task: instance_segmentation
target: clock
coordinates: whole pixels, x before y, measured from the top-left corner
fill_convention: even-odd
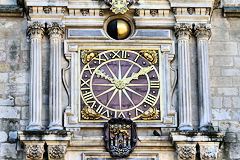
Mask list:
[[[84,50],[80,50],[81,57],[80,70],[80,121],[103,120],[107,120],[113,118],[125,118],[135,120],[161,120],[161,111],[160,72],[160,65],[159,50],[155,49],[147,50],[129,50],[125,49],[119,50],[90,50],[86,49]]]

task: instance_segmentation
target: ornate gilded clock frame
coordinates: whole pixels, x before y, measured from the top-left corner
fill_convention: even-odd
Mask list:
[[[176,82],[170,82],[170,79],[175,79],[172,81],[176,81],[176,72],[171,66],[171,61],[175,58],[173,41],[169,40],[164,40],[134,41],[131,40],[127,41],[117,41],[87,40],[65,40],[64,45],[65,52],[64,53],[66,59],[68,60],[69,64],[66,68],[63,68],[63,82],[68,94],[69,100],[69,104],[66,109],[64,115],[64,125],[67,130],[72,130],[76,129],[80,127],[102,127],[103,123],[107,121],[97,121],[99,120],[81,122],[79,119],[80,112],[79,107],[80,98],[79,85],[79,77],[80,69],[79,65],[81,58],[78,50],[85,49],[91,49],[89,50],[102,49],[104,50],[109,49],[126,49],[126,45],[131,50],[137,49],[148,50],[155,49],[159,49],[161,54],[160,56],[161,60],[161,100],[162,100],[161,104],[162,109],[161,110],[161,121],[157,120],[156,121],[152,120],[151,121],[145,120],[136,121],[139,128],[140,127],[145,127],[147,122],[148,127],[165,127],[169,128],[177,126],[177,121],[176,112],[175,108],[172,103],[173,92],[174,92],[176,86]],[[129,43],[134,44],[129,47]],[[169,77],[172,76],[172,78]]]

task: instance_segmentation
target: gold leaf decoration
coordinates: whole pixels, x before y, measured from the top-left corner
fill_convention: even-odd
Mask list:
[[[159,118],[159,110],[154,106],[153,106],[150,108],[142,114],[141,118],[144,120],[153,120]]]
[[[97,51],[87,50],[82,50],[81,53],[81,58],[83,63],[85,64],[89,63],[92,59],[98,56],[98,52]]]
[[[81,112],[82,116],[83,119],[88,120],[96,120],[100,118],[101,116],[102,115],[93,110],[90,106],[86,105],[86,107],[85,105]]]
[[[154,50],[150,51],[152,50],[143,50],[139,52],[143,57],[153,64],[156,64],[158,59],[158,55]]]

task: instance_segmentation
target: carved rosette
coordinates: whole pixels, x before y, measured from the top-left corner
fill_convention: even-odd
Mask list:
[[[64,145],[49,145],[48,148],[48,157],[50,160],[52,159],[56,160],[54,159],[61,160],[59,159],[64,159],[64,156],[66,152],[66,146]]]
[[[218,146],[212,146],[204,145],[200,145],[200,154],[201,160],[217,160],[217,157],[219,156],[217,156],[219,151],[218,148]]]
[[[26,145],[25,150],[26,155],[26,159],[43,159],[44,148],[43,145]]]
[[[194,28],[195,32],[195,36],[198,38],[203,38],[207,40],[210,38],[211,34],[211,26],[210,24],[206,24],[200,23],[201,24],[196,24]]]
[[[194,144],[192,145],[177,145],[178,160],[195,160],[196,150],[196,145]]]
[[[49,23],[47,26],[48,36],[49,34],[50,38],[62,38],[62,37],[64,33],[64,29],[63,29],[62,25],[56,22],[52,22],[53,23]]]
[[[176,37],[178,37],[178,39],[189,39],[192,33],[192,25],[187,23],[179,23],[175,25],[175,29]]]
[[[30,36],[31,39],[35,38],[39,38],[42,39],[44,35],[44,24],[41,23],[36,21],[37,22],[34,22],[28,26],[28,28],[27,32],[28,36]]]

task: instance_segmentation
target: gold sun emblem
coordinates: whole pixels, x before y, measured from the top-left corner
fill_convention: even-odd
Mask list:
[[[128,0],[112,0],[112,2],[110,2],[110,3],[112,7],[110,8],[112,11],[113,12],[116,14],[120,13],[123,14],[127,12],[129,10],[127,6],[128,6],[129,2],[126,1]]]

